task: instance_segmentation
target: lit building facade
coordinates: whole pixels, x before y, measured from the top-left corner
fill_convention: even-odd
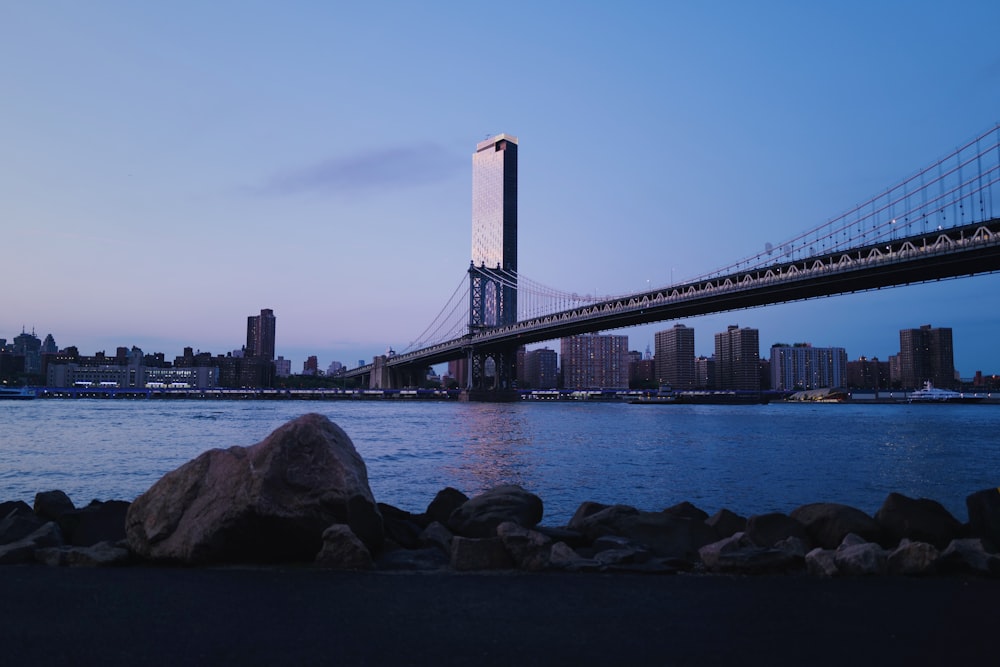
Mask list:
[[[509,325],[517,321],[517,188],[518,138],[506,134],[499,134],[478,144],[473,158],[472,237],[470,280],[470,325],[486,327]]]
[[[681,390],[690,390],[696,386],[695,363],[695,342],[694,329],[678,323],[673,328],[657,332],[654,339],[655,351],[654,356],[657,382],[662,385],[667,385],[674,389]]]
[[[629,373],[628,336],[584,334],[561,339],[561,348],[560,352],[563,387],[567,389],[628,389]]]
[[[834,347],[827,348],[813,347],[809,344],[775,345],[770,348],[770,370],[771,388],[780,391],[796,391],[823,388],[837,388],[846,386],[847,366],[847,355],[844,348]]]
[[[725,332],[715,334],[715,356],[716,388],[726,390],[757,391],[761,389],[759,354],[759,331],[752,328],[741,328],[736,325],[730,325]]]
[[[699,356],[695,361],[695,389],[716,389],[716,379],[715,360],[714,356],[710,358]]]

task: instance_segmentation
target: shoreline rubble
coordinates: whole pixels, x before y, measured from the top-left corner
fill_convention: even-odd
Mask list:
[[[965,575],[1000,578],[1000,488],[980,490],[965,498],[970,521],[961,523],[937,501],[890,493],[874,516],[840,503],[810,503],[785,514],[775,512],[744,517],[726,508],[711,515],[686,501],[659,511],[645,511],[629,506],[583,502],[565,526],[545,526],[542,499],[517,485],[498,486],[471,498],[451,487],[440,490],[422,513],[412,513],[375,500],[368,486],[367,469],[347,435],[325,417],[311,413],[283,425],[255,446],[210,450],[168,474],[134,501],[95,501],[78,509],[63,491],[39,492],[32,507],[20,500],[0,502],[0,565],[41,563],[50,566],[199,565],[303,565],[334,570],[416,572],[550,571],[661,574],[803,574],[820,577],[888,575],[916,576]]]

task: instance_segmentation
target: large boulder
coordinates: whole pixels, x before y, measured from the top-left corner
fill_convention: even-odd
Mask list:
[[[383,541],[382,521],[368,483],[366,466],[346,433],[322,415],[308,414],[279,427],[263,441],[249,447],[210,450],[164,476],[131,504],[126,517],[126,533],[130,549],[141,557],[196,563],[235,561],[253,562],[312,561],[323,545],[324,531],[333,524],[346,524],[368,550],[376,550]]]
[[[881,507],[875,514],[876,521],[882,526],[891,545],[897,545],[904,537],[914,541],[930,543],[939,549],[944,549],[952,540],[962,536],[962,524],[937,501],[923,498],[913,499],[901,494],[893,492],[889,494]]]
[[[496,536],[496,529],[501,523],[509,521],[527,528],[532,528],[541,521],[543,513],[543,502],[537,495],[530,493],[518,485],[502,485],[481,493],[465,502],[452,512],[447,522],[447,527],[457,535],[474,538],[491,538]]]
[[[882,528],[876,520],[861,510],[849,506],[836,503],[812,503],[800,507],[792,511],[789,516],[803,525],[813,543],[825,549],[836,549],[847,534],[853,533],[870,542],[882,542]]]

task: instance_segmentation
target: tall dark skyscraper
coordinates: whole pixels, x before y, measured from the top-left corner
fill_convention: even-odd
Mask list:
[[[262,309],[259,316],[249,316],[247,324],[247,338],[245,356],[252,358],[262,358],[268,360],[275,360],[275,327],[276,319],[271,309]]]
[[[955,384],[955,374],[953,353],[952,328],[933,328],[929,325],[924,325],[917,329],[908,329],[900,330],[900,350],[899,359],[901,384],[904,389],[920,388],[927,381],[931,381],[935,387],[948,388]]]
[[[478,144],[473,159],[472,232],[471,264],[477,267],[484,267],[485,273],[472,275],[472,326],[501,326],[517,322],[517,160],[518,140],[511,135],[499,134]]]

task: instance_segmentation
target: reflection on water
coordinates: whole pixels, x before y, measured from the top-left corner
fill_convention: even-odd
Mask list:
[[[525,417],[525,406],[520,404],[500,403],[472,403],[461,417],[450,426],[453,430],[452,436],[461,451],[456,459],[444,468],[456,482],[456,487],[468,493],[474,493],[502,484],[515,484],[527,486],[526,477],[527,471],[531,469],[530,450],[533,439]]]

